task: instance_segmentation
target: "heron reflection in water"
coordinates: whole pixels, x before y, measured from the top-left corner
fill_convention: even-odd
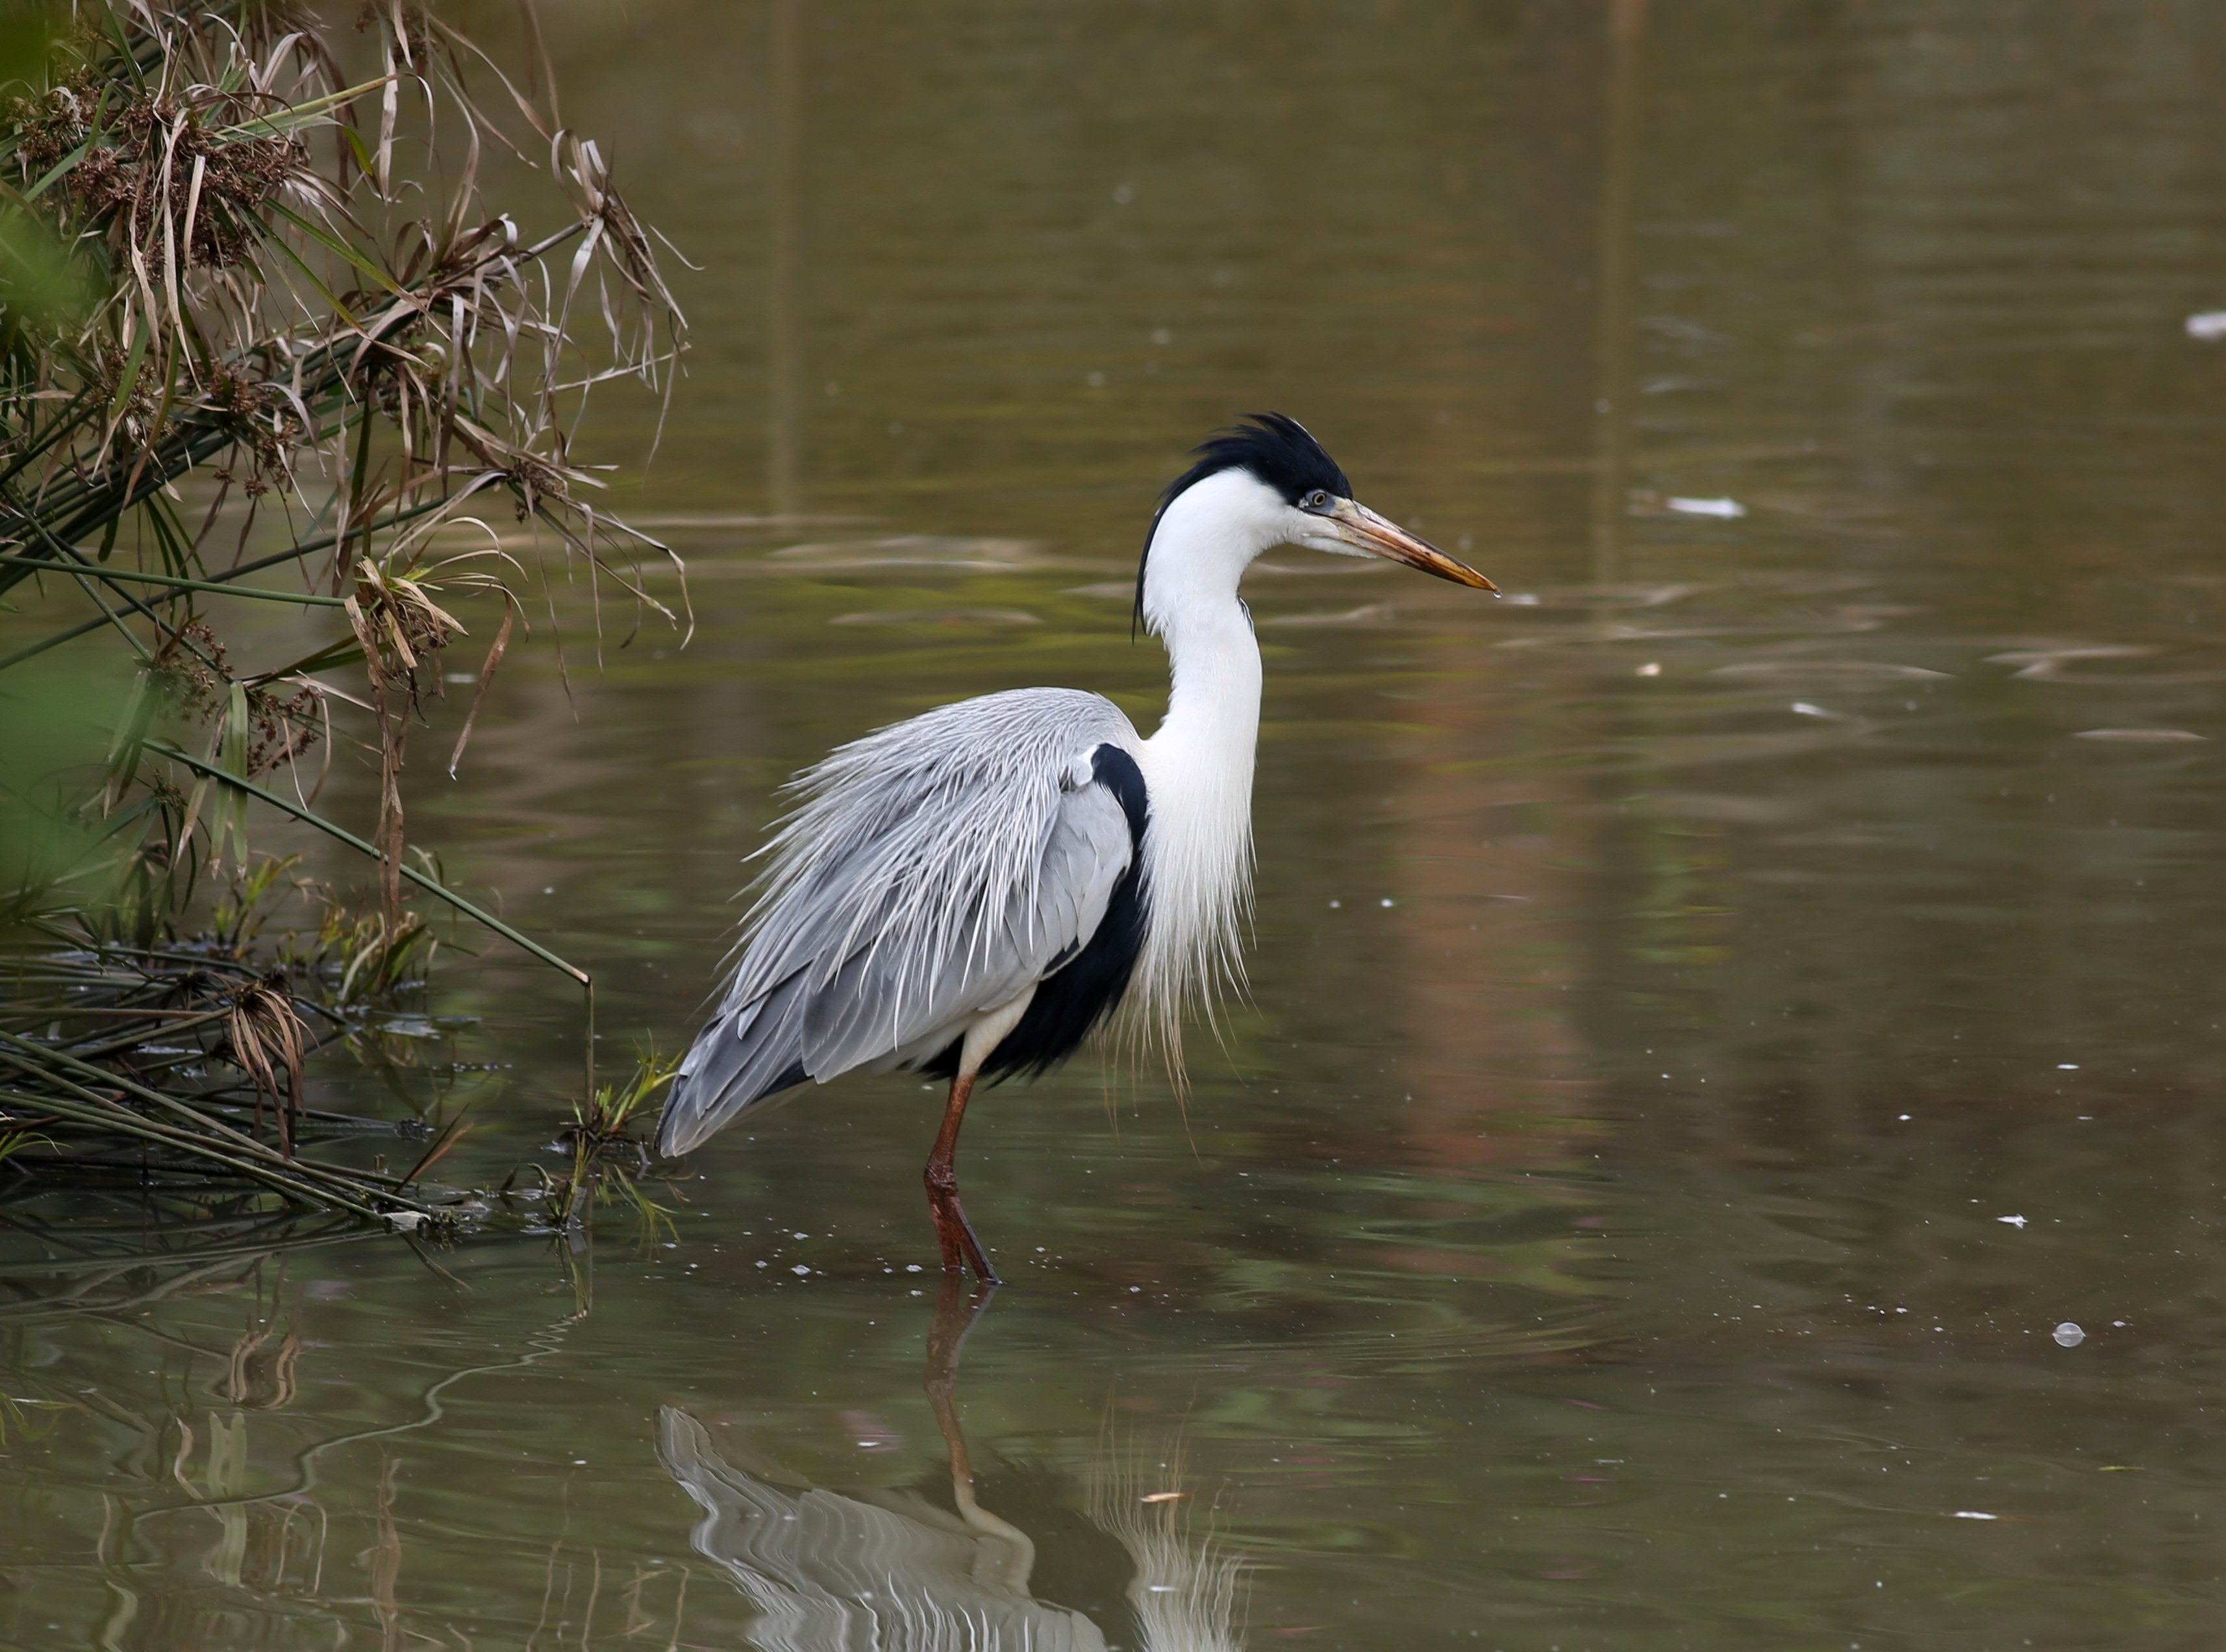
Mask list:
[[[1148,740],[1104,696],[1064,688],[1016,689],[945,706],[840,747],[796,783],[803,800],[766,848],[769,864],[723,1003],[685,1056],[659,1121],[659,1150],[681,1154],[770,1096],[854,1071],[907,1067],[950,1079],[949,1099],[924,1176],[945,1272],[997,1277],[959,1199],[953,1160],[962,1118],[977,1078],[1043,1073],[1065,1059],[1125,998],[1135,1025],[1179,1064],[1180,1019],[1217,980],[1242,978],[1239,931],[1250,899],[1252,783],[1262,686],[1261,657],[1238,587],[1251,562],[1277,544],[1384,558],[1473,588],[1496,589],[1484,576],[1354,500],[1344,472],[1295,420],[1268,413],[1210,438],[1162,496],[1138,572],[1135,616],[1166,644],[1173,677],[1167,715]]]
[[[1103,1630],[1083,1614],[1035,1598],[1029,1585],[1037,1551],[1029,1535],[979,1504],[954,1389],[959,1350],[988,1293],[966,1301],[947,1283],[935,1313],[925,1387],[949,1450],[953,1511],[909,1490],[870,1490],[848,1494],[782,1484],[730,1465],[702,1425],[675,1407],[660,1412],[658,1452],[666,1469],[704,1511],[693,1533],[694,1547],[735,1580],[760,1612],[749,1633],[765,1652],[1108,1652]],[[1232,1626],[1241,1560],[1187,1534],[1178,1499],[1163,1493],[1147,1504],[1133,1475],[1115,1471],[1093,1482],[1089,1517],[1126,1551],[1134,1570],[1127,1589],[1141,1652],[1239,1652]]]

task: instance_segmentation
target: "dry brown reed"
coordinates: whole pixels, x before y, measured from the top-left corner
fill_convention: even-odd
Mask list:
[[[646,575],[671,552],[597,504],[607,480],[574,454],[572,435],[597,386],[629,378],[668,406],[687,332],[649,232],[630,212],[596,143],[559,124],[544,64],[514,77],[434,11],[391,0],[366,6],[354,36],[285,0],[86,0],[61,12],[0,118],[0,595],[21,604],[27,582],[80,608],[0,660],[0,673],[24,673],[93,630],[114,633],[138,670],[101,773],[55,804],[98,847],[6,904],[75,937],[69,957],[149,977],[199,886],[246,878],[249,805],[274,804],[377,859],[380,900],[368,928],[357,924],[349,979],[388,980],[425,939],[404,887],[426,889],[587,983],[585,975],[449,891],[413,861],[405,835],[409,736],[465,627],[451,610],[470,594],[500,603],[451,772],[525,613],[537,555],[584,572],[598,601],[614,598],[684,626],[684,593],[662,600]],[[322,1177],[294,1154],[304,1057],[316,1045],[287,981],[232,956],[219,986],[190,970],[169,981],[164,1012],[199,1017],[201,1059],[227,1064],[254,1092],[255,1135],[208,1115],[189,1123],[157,1073],[124,1077],[126,1042],[90,1057],[42,1032],[0,1031],[0,1131],[106,1129],[144,1152],[222,1163],[276,1191],[371,1213],[423,1209],[396,1189]],[[249,669],[234,662],[222,620],[235,598],[336,609],[330,639],[301,657]],[[318,815],[310,753],[329,763],[336,718],[367,721],[380,802],[366,838]],[[490,201],[482,175],[499,152],[509,177],[542,184],[539,200]],[[295,590],[246,587],[246,575],[289,566]],[[278,1144],[258,1140],[264,1103],[276,1104]],[[494,526],[497,513],[532,525],[530,543]],[[294,802],[257,782],[283,769]],[[360,668],[360,696],[332,677]]]

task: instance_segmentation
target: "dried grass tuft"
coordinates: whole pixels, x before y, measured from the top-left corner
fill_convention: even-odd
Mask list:
[[[367,7],[353,35],[281,0],[83,0],[53,15],[51,50],[0,113],[0,595],[21,607],[26,581],[77,612],[0,664],[16,672],[97,629],[120,638],[139,666],[136,686],[97,779],[54,804],[95,846],[49,886],[0,893],[5,913],[74,912],[99,947],[159,948],[207,880],[235,886],[251,875],[248,807],[277,806],[378,859],[379,912],[347,923],[342,993],[380,990],[430,949],[404,886],[429,891],[588,985],[586,975],[445,888],[405,839],[409,735],[467,630],[454,607],[474,594],[501,604],[451,772],[538,581],[583,570],[601,610],[611,600],[685,627],[686,595],[670,549],[598,505],[605,479],[575,455],[573,433],[601,385],[629,379],[668,406],[688,335],[649,231],[632,213],[598,145],[560,124],[544,65],[515,77],[441,17],[402,3]],[[302,1061],[313,1043],[284,987],[252,969],[210,1011],[257,1105],[275,1102],[283,1161],[302,1112]],[[33,1088],[48,1113],[22,1114],[5,1097],[0,1131],[28,1141],[31,1117],[82,1126],[96,1112],[143,1145],[201,1153],[169,1134],[187,1126],[61,1065]],[[300,658],[246,668],[226,644],[223,617],[234,594],[334,609],[328,639]],[[363,727],[380,776],[378,816],[366,839],[315,812],[335,721]],[[481,162],[494,150],[518,158],[544,185],[538,200],[487,200]],[[531,524],[531,545],[516,550],[495,517]],[[290,590],[244,583],[269,569],[291,569]],[[254,1161],[297,1190],[316,1179]],[[46,1058],[0,1043],[0,1064]],[[653,567],[674,575],[669,600],[652,588]],[[277,527],[285,547],[250,557]],[[487,548],[455,550],[462,530]]]

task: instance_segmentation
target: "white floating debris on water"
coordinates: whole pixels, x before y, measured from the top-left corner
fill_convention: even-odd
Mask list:
[[[1834,715],[1824,708],[1807,702],[1792,702],[1790,710],[1796,715],[1816,717],[1829,717]]]
[[[2067,1320],[2056,1325],[2051,1333],[2053,1339],[2061,1346],[2067,1348],[2077,1346],[2084,1339],[2086,1334],[2077,1324]]]
[[[1537,594],[1530,593],[1514,593],[1506,594],[1504,600],[1510,604],[1516,606],[1538,606],[1541,600]]]
[[[388,1212],[387,1220],[396,1229],[405,1233],[414,1233],[427,1223],[428,1217],[424,1212],[411,1210]]]
[[[1380,901],[1380,905],[1384,908],[1390,908],[1394,906],[1395,903],[1394,899],[1390,898],[1383,898]]]
[[[2191,338],[2205,342],[2226,341],[2226,309],[2194,313],[2186,317],[2184,325],[2185,332]]]
[[[2158,728],[2097,728],[2076,732],[2074,737],[2087,740],[2127,743],[2168,743],[2207,741],[2207,737],[2186,730]]]
[[[1666,509],[1676,513],[1724,519],[1738,519],[1746,515],[1746,508],[1737,500],[1727,497],[1701,498],[1668,496],[1662,501]]]
[[[1996,1521],[2000,1517],[1993,1513],[1968,1510],[1955,1510],[1955,1518],[1981,1521]]]
[[[2080,1070],[2079,1064],[2065,1063],[2060,1063],[2057,1064],[2058,1071],[2072,1071]]]
[[[793,1266],[790,1271],[797,1276],[805,1276],[809,1274],[811,1271],[808,1266],[802,1264],[798,1264]]]
[[[2027,1224],[2027,1218],[2020,1215],[2010,1215],[1996,1217],[1999,1223],[2013,1226],[2022,1230]]]
[[[1913,1116],[1907,1113],[1903,1113],[1898,1115],[1899,1121],[1910,1121]]]
[[[1649,662],[1636,667],[1636,675],[1644,677],[1658,677],[1663,670],[1659,662]]]

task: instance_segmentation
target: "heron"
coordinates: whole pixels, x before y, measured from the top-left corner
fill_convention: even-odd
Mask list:
[[[949,1082],[943,1118],[923,1175],[944,1273],[999,1280],[959,1198],[954,1154],[976,1082],[1042,1075],[1065,1061],[1117,1008],[1180,1070],[1180,1025],[1192,1005],[1243,977],[1242,931],[1250,901],[1252,793],[1262,664],[1239,583],[1252,562],[1276,545],[1389,560],[1471,588],[1498,593],[1485,576],[1356,500],[1344,471],[1298,421],[1264,412],[1212,434],[1159,499],[1139,565],[1133,621],[1162,640],[1172,671],[1167,713],[1148,739],[1103,696],[1065,688],[1020,689],[961,701],[880,729],[838,748],[791,782],[793,805],[759,854],[766,861],[724,995],[679,1066],[658,1121],[659,1152],[677,1157],[771,1097],[856,1071],[913,1070]]]

